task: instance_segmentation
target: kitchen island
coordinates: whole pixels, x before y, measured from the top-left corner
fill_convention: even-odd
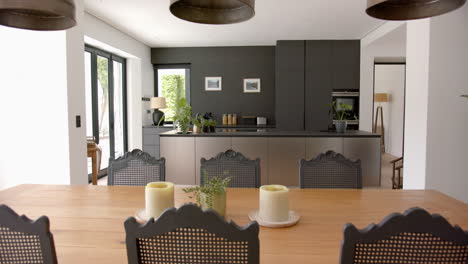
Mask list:
[[[171,131],[160,134],[160,143],[161,157],[166,157],[166,180],[179,184],[191,185],[200,183],[200,158],[209,159],[229,149],[240,152],[250,159],[260,158],[261,164],[261,184],[280,184],[292,187],[299,187],[299,163],[301,159],[309,160],[324,152],[331,150],[342,154],[352,160],[361,159],[363,182],[363,187],[380,187],[380,179],[381,158],[380,149],[380,135],[361,131],[349,131],[345,133],[328,132],[292,131],[282,131],[275,129],[258,129],[254,128],[242,129],[224,129],[219,129],[214,133],[203,133],[179,134],[175,131]]]

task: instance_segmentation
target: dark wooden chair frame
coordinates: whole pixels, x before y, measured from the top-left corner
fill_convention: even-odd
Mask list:
[[[201,185],[204,185],[204,166],[209,165],[215,165],[220,162],[227,161],[237,161],[241,165],[250,166],[255,167],[255,185],[251,188],[260,188],[260,179],[261,175],[260,164],[260,159],[251,160],[245,157],[242,153],[230,149],[225,152],[221,152],[215,157],[208,160],[204,158],[201,158],[200,175],[200,181]]]
[[[48,217],[44,216],[39,217],[35,222],[24,215],[19,215],[9,207],[5,205],[0,205],[0,226],[4,227],[8,227],[11,231],[38,236],[39,238],[42,255],[44,264],[57,264],[57,258],[56,253],[55,246],[52,233],[50,231],[50,225]],[[1,261],[1,255],[0,258]]]
[[[259,264],[259,227],[257,222],[252,222],[244,227],[240,227],[231,221],[227,222],[214,211],[210,209],[204,211],[194,204],[185,204],[178,209],[174,208],[167,209],[157,220],[151,218],[147,223],[140,225],[133,216],[128,218],[125,222],[127,252],[129,264],[140,264],[140,254],[137,243],[137,238],[150,238],[162,235],[166,233],[171,232],[179,228],[197,228],[206,230],[208,232],[227,239],[234,242],[248,242],[248,264]]]
[[[108,185],[110,186],[114,185],[114,174],[120,170],[128,167],[129,162],[132,160],[140,160],[149,165],[160,165],[160,181],[165,181],[165,158],[163,157],[157,159],[139,149],[134,149],[133,151],[125,153],[124,155],[116,159],[115,160],[111,158],[109,162],[108,175]]]
[[[327,151],[327,152],[319,154],[317,157],[308,161],[304,159],[300,159],[300,171],[299,175],[300,181],[300,189],[305,188],[304,177],[303,178],[304,173],[304,169],[308,166],[314,165],[322,161],[332,160],[346,165],[348,166],[357,168],[357,173],[358,173],[356,185],[358,189],[362,189],[362,172],[361,163],[360,159],[353,161],[345,157],[341,154],[333,151]]]
[[[402,189],[403,187],[403,181],[402,177],[401,172],[403,168],[403,157],[400,157],[389,162],[391,163],[393,168],[392,175],[392,189]],[[396,178],[396,172],[398,172],[398,176]],[[401,165],[398,165],[399,162],[401,162]]]
[[[420,208],[410,208],[402,214],[398,213],[394,213],[388,216],[380,224],[370,224],[366,229],[359,230],[352,224],[346,224],[344,228],[344,239],[342,242],[341,257],[340,264],[350,264],[354,263],[355,249],[356,244],[373,244],[390,237],[404,232],[411,233],[428,233],[440,238],[443,240],[452,242],[461,245],[468,245],[468,232],[463,230],[458,225],[452,226],[443,216],[436,214],[431,214]]]

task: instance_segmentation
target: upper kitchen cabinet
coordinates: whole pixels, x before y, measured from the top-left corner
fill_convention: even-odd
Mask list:
[[[333,90],[359,90],[360,84],[360,40],[335,40],[331,41],[332,45],[331,61],[332,65],[332,86]]]
[[[305,80],[304,76],[305,66],[305,41],[278,41],[276,49],[276,86],[275,105],[276,127],[283,130],[304,130],[304,90]]]

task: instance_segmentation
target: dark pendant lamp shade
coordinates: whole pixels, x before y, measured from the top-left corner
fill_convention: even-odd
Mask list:
[[[171,0],[170,10],[172,14],[181,19],[192,22],[206,24],[230,24],[242,22],[248,20],[254,16],[255,12],[254,8],[255,4],[255,0]]]
[[[49,31],[47,30],[62,30],[70,28],[76,25],[75,12],[75,5],[73,0],[0,0],[0,25],[24,29]]]
[[[379,19],[388,20],[408,20],[426,18],[444,14],[452,11],[464,5],[467,0],[367,0],[367,6],[366,13],[371,16]]]

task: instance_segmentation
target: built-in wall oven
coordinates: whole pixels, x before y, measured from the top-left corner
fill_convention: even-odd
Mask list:
[[[346,111],[346,117],[349,129],[354,129],[359,130],[359,92],[351,91],[337,91],[332,93],[333,102],[338,112]]]

